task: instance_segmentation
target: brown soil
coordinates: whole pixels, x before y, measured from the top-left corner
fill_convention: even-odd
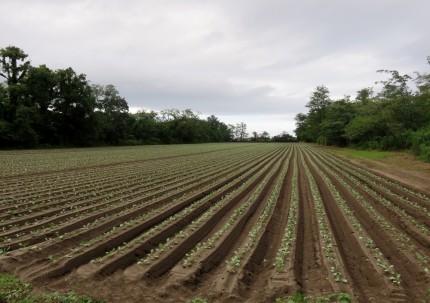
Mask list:
[[[361,157],[342,154],[340,156],[382,175],[400,182],[420,191],[423,191],[425,194],[430,195],[430,164],[416,159],[411,153],[403,152],[393,152],[390,156],[377,159],[370,159]],[[331,147],[317,147],[325,150],[338,151],[343,149]]]
[[[122,190],[114,182],[120,182],[120,177],[110,177],[95,190],[118,190],[118,196],[103,201],[97,197],[84,200],[68,199],[67,211],[62,211],[61,200],[43,200],[43,194],[49,192],[49,182],[33,192],[41,196],[35,206],[25,201],[15,211],[8,203],[0,204],[4,221],[0,226],[8,229],[0,234],[4,239],[40,227],[48,228],[42,234],[14,238],[0,243],[0,248],[11,250],[0,257],[0,270],[14,273],[33,282],[37,290],[67,292],[71,290],[113,303],[126,302],[185,302],[197,297],[204,297],[210,302],[274,302],[276,297],[295,294],[297,290],[307,295],[320,296],[341,291],[351,293],[357,302],[407,303],[423,301],[430,286],[430,274],[423,269],[430,266],[418,260],[417,254],[430,260],[430,219],[426,211],[430,211],[430,164],[420,163],[403,154],[377,160],[337,157],[328,148],[323,152],[310,145],[287,145],[275,145],[271,151],[249,154],[249,148],[243,149],[243,159],[231,164],[221,157],[217,160],[215,151],[205,162],[205,153],[191,155],[199,161],[200,168],[193,174],[173,165],[169,168],[174,175],[157,174],[157,169],[147,171],[155,176],[138,184],[139,173],[123,174],[131,181],[130,191]],[[273,264],[286,227],[292,199],[293,165],[296,160],[298,165],[298,201],[296,239],[287,258],[283,273],[276,272]],[[336,282],[331,272],[330,264],[324,252],[316,205],[311,179],[315,180],[317,191],[322,201],[326,218],[332,233],[333,250],[347,282]],[[249,205],[210,249],[204,249],[190,268],[182,268],[181,261],[198,243],[207,240],[223,227],[233,213],[251,197],[264,178],[270,176],[254,203]],[[247,244],[248,235],[263,212],[278,178],[282,183],[279,196],[256,237],[256,241],[246,253],[234,273],[227,271],[226,261],[231,259],[235,250]],[[148,266],[137,265],[137,261],[183,229],[230,193],[232,198],[185,237],[176,241]],[[363,241],[344,209],[337,201],[341,197],[382,254],[401,276],[399,285],[393,284],[376,262],[376,257]],[[73,176],[85,172],[85,167],[66,171],[24,175],[0,181],[15,188],[24,200],[34,195],[31,191],[19,192],[19,182],[25,182],[26,178],[63,178],[65,193],[73,189]],[[166,225],[143,240],[121,250],[101,264],[93,264],[91,260],[138,238],[143,233],[184,209],[193,203],[197,203],[192,211]],[[95,244],[84,247],[77,254],[70,251],[81,243],[99,237],[112,228],[151,210],[157,211],[141,222],[122,227],[121,231],[107,236]],[[152,160],[112,164],[88,168],[92,174],[79,176],[80,183],[91,177],[96,184],[105,169],[150,164]],[[378,214],[369,212],[358,197],[350,191],[351,186]],[[101,216],[105,218],[86,231],[77,229]],[[80,215],[80,211],[106,205],[115,200],[117,204]],[[255,175],[259,176],[239,192],[235,190]],[[401,239],[409,239],[409,249],[402,249]],[[389,227],[381,225],[381,217],[397,231],[393,233]],[[222,188],[220,192],[203,201],[210,193]],[[21,212],[21,217],[14,217],[11,211]],[[311,176],[306,175],[305,167],[309,168]],[[54,193],[60,198],[62,192],[58,190]],[[28,206],[33,207],[34,213],[28,211]],[[0,195],[0,201],[8,199]],[[45,237],[57,237],[48,241]],[[411,217],[419,226],[412,224]],[[49,225],[59,223],[58,227]]]
[[[328,269],[324,266],[323,253],[321,250],[321,245],[317,220],[315,211],[315,207],[309,182],[304,171],[304,163],[300,160],[298,173],[299,183],[299,208],[298,229],[296,241],[295,262],[296,273],[295,271],[296,280],[302,292],[313,295],[318,294],[322,294],[333,293],[334,287],[330,284]]]

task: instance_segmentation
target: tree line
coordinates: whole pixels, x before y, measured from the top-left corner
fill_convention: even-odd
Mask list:
[[[308,113],[300,113],[295,116],[296,124],[295,134],[300,141],[313,142],[325,145],[350,146],[366,149],[395,150],[411,150],[422,159],[430,161],[430,74],[416,72],[414,78],[407,74],[403,75],[395,70],[380,70],[379,73],[387,74],[389,78],[375,83],[383,86],[376,94],[374,88],[370,87],[364,88],[358,91],[354,100],[349,96],[336,100],[331,100],[329,89],[323,85],[316,88],[312,93],[306,106],[309,110]],[[426,58],[430,65],[430,56]]]
[[[249,138],[246,124],[242,122],[235,125],[228,125],[220,121],[216,116],[212,115],[204,119],[190,109],[183,110],[169,109],[159,112],[142,110],[136,113],[130,113],[127,101],[120,94],[114,85],[91,84],[84,74],[79,74],[71,68],[53,70],[45,65],[32,66],[26,53],[15,45],[0,49],[0,80],[0,147],[4,148],[54,146],[89,146],[112,145],[193,143],[239,141],[281,141],[293,138],[282,134],[268,140],[268,134],[264,132]]]

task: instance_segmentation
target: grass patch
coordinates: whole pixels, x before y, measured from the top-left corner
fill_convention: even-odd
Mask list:
[[[84,296],[80,296],[73,292],[66,295],[60,294],[56,292],[51,294],[36,294],[32,292],[32,288],[30,284],[22,281],[15,277],[11,275],[0,273],[0,302],[3,303],[106,303],[101,300],[95,300]]]
[[[276,299],[276,303],[352,303],[352,296],[346,293],[336,293],[329,295],[325,297],[317,297],[305,296],[299,292],[293,296],[289,296],[278,298]]]
[[[338,153],[338,154],[358,157],[370,159],[376,159],[385,158],[390,156],[394,153],[385,151],[367,150],[363,150],[347,149],[343,149],[336,152]]]

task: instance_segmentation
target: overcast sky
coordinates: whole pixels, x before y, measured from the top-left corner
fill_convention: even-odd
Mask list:
[[[19,47],[27,53],[33,65],[45,64],[52,69],[72,67],[77,73],[84,73],[93,84],[114,84],[133,110],[140,108],[159,110],[171,108],[184,109],[190,108],[205,115],[215,115],[226,123],[246,122],[249,133],[267,131],[273,136],[285,130],[293,135],[295,114],[306,111],[305,106],[313,90],[319,85],[327,85],[333,99],[348,95],[354,98],[358,90],[365,87],[375,87],[375,81],[386,79],[384,75],[375,72],[379,69],[393,69],[412,75],[414,71],[429,72],[426,58],[430,53],[430,0],[171,0],[167,1],[159,0],[0,0],[0,48],[12,45]]]

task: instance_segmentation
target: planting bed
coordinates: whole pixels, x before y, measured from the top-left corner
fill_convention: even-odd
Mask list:
[[[208,144],[201,145],[38,151],[0,152],[0,270],[30,281],[39,289],[77,292],[110,302],[185,302],[197,297],[204,297],[210,302],[274,302],[276,298],[301,292],[316,297],[338,292],[350,293],[356,302],[423,302],[430,285],[430,196],[381,174],[376,173],[325,150],[303,144]]]

